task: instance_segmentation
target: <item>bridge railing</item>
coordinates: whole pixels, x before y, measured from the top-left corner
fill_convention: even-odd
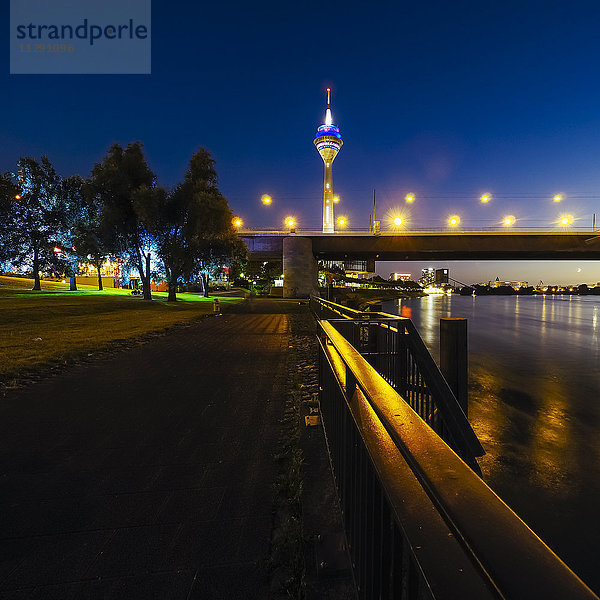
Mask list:
[[[483,455],[484,451],[459,403],[410,319],[376,312],[362,312],[312,296],[311,309],[318,319],[327,319],[375,369],[384,379],[411,407],[475,472],[480,473],[476,458]]]
[[[413,410],[331,322],[319,321],[321,408],[328,446],[341,504],[350,554],[360,597],[364,599],[417,599],[454,600],[458,598],[483,600],[494,599],[568,598],[572,600],[597,598],[579,579],[494,493]]]
[[[355,227],[337,230],[332,233],[323,233],[322,229],[317,227],[295,228],[292,233],[289,228],[267,227],[269,226],[244,227],[238,230],[239,236],[250,235],[285,235],[336,236],[371,235],[376,237],[381,236],[403,236],[444,233],[449,234],[499,234],[510,236],[515,233],[530,234],[546,234],[567,235],[573,233],[598,233],[600,230],[596,225],[588,226],[578,224],[567,227],[562,227],[552,224],[512,226],[508,228],[500,224],[488,225],[477,225],[462,225],[458,227],[438,226],[416,226],[409,229],[398,229],[394,228],[384,229],[374,233],[367,227]]]

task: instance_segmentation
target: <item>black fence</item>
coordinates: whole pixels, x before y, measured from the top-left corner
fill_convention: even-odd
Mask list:
[[[371,316],[351,312],[349,322],[322,320],[318,321],[321,409],[325,432],[344,519],[349,550],[360,597],[364,599],[509,599],[553,598],[586,599],[597,598],[559,558],[501,501],[413,407],[412,403],[434,424],[445,421],[445,412],[436,396],[435,377],[422,368],[419,345],[408,341],[414,334],[408,321],[394,318],[378,324],[369,322]],[[440,429],[456,443],[477,446],[465,436],[455,432],[452,419]],[[415,394],[409,405],[396,389]]]
[[[483,455],[484,451],[458,401],[440,371],[410,319],[382,314],[356,311],[324,300],[313,298],[311,302],[313,311],[320,316],[333,315],[328,320],[376,370],[411,407],[475,472],[480,473],[476,458]]]

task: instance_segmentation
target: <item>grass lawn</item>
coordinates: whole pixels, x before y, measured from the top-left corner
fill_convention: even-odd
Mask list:
[[[218,297],[222,305],[239,302],[242,298],[227,296],[213,296],[206,299],[196,294],[178,294],[179,301],[175,303],[166,303],[167,293],[153,292],[154,301],[150,302],[131,295],[129,291],[109,288],[101,292],[94,287],[80,285],[77,292],[70,292],[68,283],[42,281],[42,291],[31,291],[33,280],[0,276],[0,380],[6,380],[38,365],[110,346],[110,342],[135,337],[149,332],[163,329],[177,323],[188,321],[213,311],[213,299]]]

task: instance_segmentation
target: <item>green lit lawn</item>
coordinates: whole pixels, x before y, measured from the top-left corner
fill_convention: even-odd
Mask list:
[[[33,280],[22,279],[0,276],[0,379],[6,379],[45,362],[110,346],[111,341],[135,337],[149,332],[163,329],[176,323],[189,321],[213,310],[213,298],[218,297],[223,305],[240,301],[240,298],[216,296],[206,299],[196,294],[178,294],[178,303],[166,303],[166,293],[152,293],[155,300],[151,302],[132,296],[128,290],[108,289],[101,292],[91,286],[80,286],[77,292],[68,292],[68,284],[42,281],[42,292],[32,292]]]

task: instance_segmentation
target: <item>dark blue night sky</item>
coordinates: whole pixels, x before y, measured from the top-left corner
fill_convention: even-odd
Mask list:
[[[182,177],[192,152],[205,145],[216,158],[221,187],[234,211],[251,227],[279,226],[286,215],[294,214],[300,227],[319,227],[322,211],[322,162],[312,142],[316,128],[324,119],[326,86],[331,86],[334,123],[339,126],[345,143],[334,165],[334,189],[343,198],[337,213],[347,216],[352,227],[368,227],[373,188],[377,188],[377,210],[383,225],[395,206],[406,210],[404,195],[414,191],[417,199],[406,218],[415,227],[443,227],[448,214],[458,213],[465,225],[494,226],[507,214],[515,215],[522,226],[553,226],[561,212],[576,216],[578,226],[591,226],[592,213],[600,211],[600,8],[599,2],[276,2],[167,2],[154,0],[152,15],[152,75],[90,76],[10,76],[6,54],[0,80],[3,125],[0,131],[0,170],[11,170],[19,156],[47,154],[62,174],[87,174],[113,142],[143,141],[149,162],[163,185],[172,186]],[[462,277],[517,279],[526,265],[469,265],[457,267]],[[568,282],[600,280],[600,267],[567,263],[561,271]],[[529,268],[529,280],[544,278],[543,268]],[[272,194],[273,206],[261,206],[260,195]],[[493,194],[488,206],[477,201],[484,191]],[[565,195],[560,205],[551,201],[556,192]]]

